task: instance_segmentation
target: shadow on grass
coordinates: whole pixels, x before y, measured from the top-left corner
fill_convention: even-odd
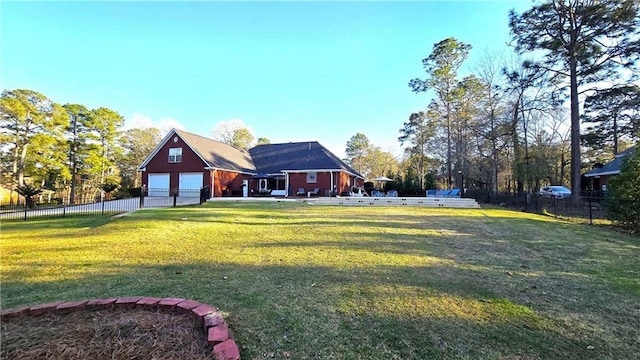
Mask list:
[[[150,253],[158,254],[158,259],[139,253],[140,259],[126,259],[127,253],[113,251],[113,258],[63,264],[12,259],[11,268],[2,266],[2,307],[55,301],[130,295],[189,298],[215,305],[227,312],[244,358],[260,358],[266,355],[290,353],[292,358],[355,359],[500,358],[580,359],[587,358],[632,358],[638,345],[640,316],[634,289],[637,247],[620,239],[605,241],[602,234],[588,234],[592,228],[537,218],[515,218],[502,211],[487,217],[480,211],[458,212],[415,209],[416,214],[390,209],[379,210],[242,204],[235,206],[146,210],[102,228],[98,221],[89,232],[115,232],[136,228],[135,241],[148,243]],[[224,229],[244,230],[231,241],[206,244],[218,234],[206,225],[224,224]],[[33,281],[29,273],[40,268],[61,272],[50,281]],[[185,249],[189,234],[197,226],[206,228],[198,233],[199,250]],[[283,240],[277,235],[282,228],[295,228],[294,235]],[[314,258],[319,251],[339,258],[339,266],[331,266],[332,256]],[[154,252],[154,241],[161,241],[169,250]],[[162,233],[151,231],[161,223],[167,226]],[[616,278],[631,286],[615,288]],[[268,229],[274,233],[269,239],[263,232]],[[359,256],[375,255],[362,261]],[[633,271],[624,272],[626,264]]]
[[[237,341],[243,347],[242,358],[256,358],[264,354],[289,352],[293,358],[365,358],[369,359],[482,358],[510,358],[579,359],[599,357],[628,358],[633,350],[633,337],[611,342],[611,334],[593,328],[609,321],[622,320],[598,318],[596,324],[587,324],[585,319],[554,318],[544,311],[544,300],[537,300],[533,306],[522,305],[513,299],[504,297],[490,284],[484,271],[450,267],[445,265],[429,266],[392,266],[371,268],[338,269],[320,266],[290,266],[267,264],[261,266],[207,262],[130,266],[111,264],[98,265],[100,273],[82,275],[77,278],[58,281],[25,283],[20,281],[21,272],[3,272],[3,307],[23,305],[26,298],[30,305],[58,300],[72,300],[131,295],[190,298],[214,305],[227,312]],[[636,315],[614,325],[631,337],[638,320]],[[581,293],[585,296],[589,289],[582,289]]]
[[[95,228],[111,222],[111,215],[107,216],[93,215],[83,215],[81,216],[76,216],[65,218],[29,220],[28,222],[8,221],[2,223],[2,228],[7,231],[15,229],[19,229],[23,227],[27,227],[31,230],[67,229],[86,228]]]

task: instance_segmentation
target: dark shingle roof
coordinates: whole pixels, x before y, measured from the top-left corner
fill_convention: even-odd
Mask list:
[[[330,170],[338,171],[342,170],[362,178],[360,174],[316,141],[260,145],[256,146],[248,151],[239,150],[227,144],[185,131],[173,129],[140,166],[141,170],[156,155],[158,150],[172,137],[174,133],[193,149],[204,162],[206,166],[217,169],[257,174],[255,173],[275,174],[284,171]]]
[[[180,130],[174,130],[176,134],[182,138],[206,163],[210,167],[225,170],[230,170],[242,172],[255,172],[256,169],[249,153],[246,151],[239,150],[227,144],[194,134]]]
[[[249,150],[256,168],[261,172],[269,174],[278,173],[282,171],[327,170],[343,170],[358,176],[362,175],[346,164],[322,145],[315,141],[310,142],[303,142],[259,145]]]
[[[619,174],[621,170],[623,164],[626,157],[630,155],[635,151],[635,147],[631,147],[620,153],[616,155],[615,159],[603,165],[602,167],[593,169],[584,174],[585,177],[591,177],[607,175],[612,175]]]

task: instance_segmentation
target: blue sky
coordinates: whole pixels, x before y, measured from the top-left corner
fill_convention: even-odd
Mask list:
[[[399,130],[411,113],[425,108],[432,94],[413,94],[407,84],[410,79],[424,76],[421,60],[429,55],[434,44],[447,37],[453,37],[474,46],[462,72],[468,72],[485,51],[496,52],[508,58],[513,52],[506,44],[509,40],[508,11],[513,8],[520,13],[531,6],[531,1],[327,2],[29,2],[4,1],[0,4],[1,28],[0,88],[5,89],[25,88],[39,91],[59,103],[80,103],[90,108],[109,107],[126,117],[127,126],[150,125],[161,127],[174,126],[209,137],[216,124],[241,121],[257,135],[278,142],[317,140],[339,156],[343,155],[346,142],[358,131],[367,135],[373,144],[397,154],[402,151],[397,139]]]

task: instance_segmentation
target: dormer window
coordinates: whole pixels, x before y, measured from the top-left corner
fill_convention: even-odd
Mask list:
[[[180,163],[182,160],[182,148],[170,148],[169,151],[169,163]]]

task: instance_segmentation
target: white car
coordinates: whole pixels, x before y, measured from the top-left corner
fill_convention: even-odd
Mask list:
[[[543,197],[556,198],[556,199],[571,198],[571,190],[566,187],[562,186],[546,186],[541,188],[538,194]]]

